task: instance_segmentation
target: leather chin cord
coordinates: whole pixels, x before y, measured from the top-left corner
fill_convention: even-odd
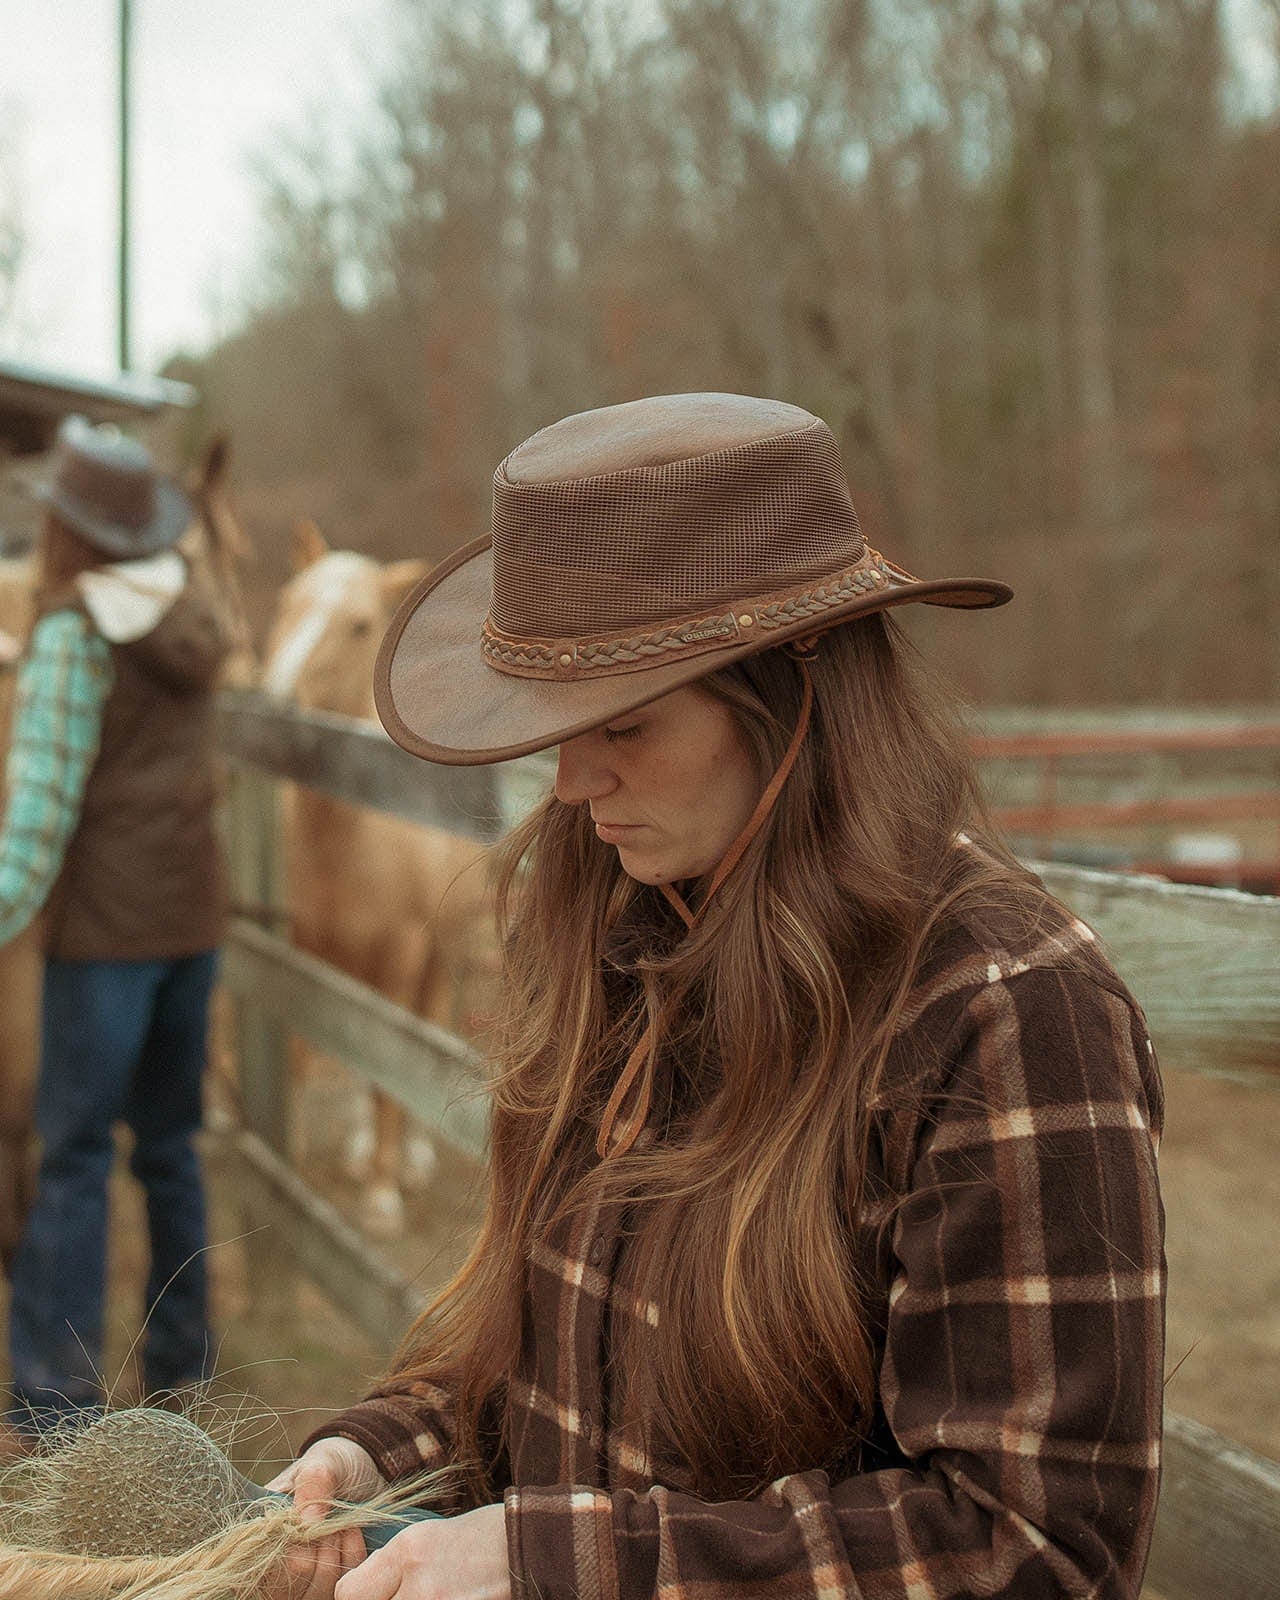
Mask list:
[[[813,654],[817,645],[811,638],[785,646],[799,663],[803,684],[801,709],[787,749],[747,822],[718,865],[696,911],[691,910],[683,896],[670,884],[657,885],[690,931],[697,927],[713,897],[736,867],[771,812],[794,765],[810,723],[813,698],[812,682],[805,657]],[[646,1122],[651,1102],[656,1046],[650,1022],[629,1055],[604,1110],[596,1143],[596,1153],[601,1160],[625,1154],[632,1146]],[[615,1126],[621,1109],[643,1066],[644,1071],[638,1087],[637,1101],[620,1127]]]

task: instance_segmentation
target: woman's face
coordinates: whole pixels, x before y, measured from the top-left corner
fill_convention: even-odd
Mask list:
[[[696,686],[679,690],[560,745],[555,793],[564,804],[587,804],[601,840],[617,848],[621,866],[633,879],[653,885],[711,874],[749,818],[765,784],[738,723],[726,704]]]

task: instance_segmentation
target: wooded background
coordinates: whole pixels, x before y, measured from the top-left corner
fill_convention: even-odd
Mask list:
[[[273,247],[241,332],[203,359],[171,364],[205,394],[192,429],[232,428],[244,509],[267,546],[263,581],[279,576],[284,532],[293,515],[316,515],[333,541],[385,555],[442,554],[485,529],[493,466],[522,436],[566,413],[651,393],[714,388],[783,397],[824,415],[841,441],[858,508],[872,543],[926,574],[1002,576],[1019,591],[1014,605],[992,617],[927,624],[930,651],[979,699],[1046,703],[1246,701],[1280,697],[1280,118],[1248,93],[1240,52],[1277,49],[1280,2],[1258,0],[1248,41],[1226,0],[473,0],[444,6],[400,1],[398,65],[369,84],[368,137],[339,145],[318,114],[312,135],[263,154],[262,181]]]

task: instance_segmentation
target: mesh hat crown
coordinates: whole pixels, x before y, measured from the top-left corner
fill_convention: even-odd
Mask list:
[[[868,548],[858,524],[835,441],[820,418],[784,402],[713,393],[656,397],[583,413],[547,427],[512,451],[495,472],[492,533],[436,568],[403,605],[384,640],[374,688],[378,709],[391,736],[418,755],[455,765],[494,761],[559,742],[756,651],[839,624],[867,611],[913,601],[972,608],[1001,604],[1012,591],[990,580],[919,580]]]
[[[494,591],[490,620],[505,632],[536,636],[583,635],[657,627],[678,614],[701,612],[730,601],[815,582],[858,561],[866,550],[834,441],[826,424],[795,407],[771,406],[776,430],[762,434],[755,404],[744,413],[736,404],[719,408],[723,441],[704,426],[672,438],[666,408],[649,416],[650,428],[628,429],[627,453],[636,463],[618,467],[619,450],[607,427],[609,412],[595,412],[557,424],[513,451],[495,473],[493,512]],[[682,441],[697,452],[681,457]],[[704,407],[690,406],[692,422]]]

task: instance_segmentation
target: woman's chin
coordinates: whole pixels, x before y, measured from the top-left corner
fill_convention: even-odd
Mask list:
[[[617,846],[619,863],[625,873],[636,881],[652,886],[677,883],[704,875],[702,868],[690,868],[685,862],[674,863],[669,860],[664,861],[646,851]]]
[[[635,859],[629,859],[629,852],[619,851],[619,863],[626,874],[638,882],[652,886],[672,881],[671,875],[662,869]]]

